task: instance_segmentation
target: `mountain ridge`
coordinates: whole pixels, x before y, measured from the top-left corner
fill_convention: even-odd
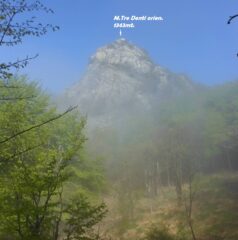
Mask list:
[[[116,119],[124,117],[133,112],[135,114],[150,114],[159,103],[170,96],[181,94],[188,91],[192,91],[196,89],[196,85],[189,78],[184,75],[174,73],[154,63],[147,52],[126,40],[121,38],[109,44],[98,49],[91,57],[87,68],[81,80],[68,89],[61,98],[63,103],[67,105],[78,105],[82,113],[88,116],[89,122],[100,122],[104,121],[104,125]]]

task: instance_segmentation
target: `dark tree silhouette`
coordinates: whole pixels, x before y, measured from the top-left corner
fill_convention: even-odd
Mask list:
[[[238,17],[238,14],[235,15],[231,16],[230,16],[228,21],[227,24],[230,24],[233,19],[237,17]]]
[[[238,17],[238,14],[236,14],[231,16],[230,16],[227,22],[227,24],[231,24],[231,23],[234,19]],[[237,56],[238,58],[238,54],[237,52]]]
[[[37,20],[35,14],[38,12],[53,13],[53,10],[45,6],[39,1],[16,0],[0,0],[0,47],[6,46],[11,47],[22,43],[23,39],[28,36],[32,36],[39,37],[45,34],[50,30],[55,31],[60,28],[51,24],[43,24]],[[12,75],[12,71],[17,69],[24,68],[29,62],[31,60],[37,57],[37,53],[36,55],[31,57],[27,56],[23,58],[14,60],[9,62],[0,62],[0,78],[4,79],[8,79]]]

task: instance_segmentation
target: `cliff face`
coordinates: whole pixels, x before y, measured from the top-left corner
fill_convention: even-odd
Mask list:
[[[82,113],[87,115],[89,123],[106,125],[132,114],[148,114],[152,113],[161,101],[173,95],[181,94],[185,91],[190,91],[195,88],[194,84],[189,79],[182,75],[175,74],[153,62],[145,51],[130,43],[124,39],[119,39],[112,43],[98,49],[94,55],[90,59],[89,64],[81,80],[65,92],[62,102],[73,105],[78,105]]]

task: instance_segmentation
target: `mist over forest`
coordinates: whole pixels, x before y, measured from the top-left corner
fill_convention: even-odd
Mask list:
[[[146,228],[148,223],[139,223],[143,220],[154,221],[159,225],[175,224],[170,218],[167,224],[164,216],[155,217],[158,212],[160,198],[170,203],[171,199],[166,199],[165,193],[174,194],[173,198],[175,206],[180,206],[183,210],[179,214],[184,215],[186,222],[205,214],[200,219],[194,220],[194,229],[197,224],[202,226],[200,234],[204,236],[208,235],[207,239],[214,239],[227,234],[226,230],[214,227],[214,225],[225,224],[229,231],[233,232],[237,226],[234,222],[237,196],[236,184],[237,158],[236,143],[236,117],[238,82],[234,81],[212,87],[195,83],[186,76],[173,73],[167,69],[153,63],[146,52],[124,39],[120,39],[100,49],[91,57],[89,65],[82,79],[59,98],[59,104],[78,104],[82,114],[87,114],[87,124],[86,129],[89,138],[86,145],[89,152],[96,158],[101,158],[104,164],[110,199],[109,204],[113,210],[118,209],[113,214],[118,217],[117,221],[113,220],[116,234],[127,239],[138,239],[141,234],[130,233],[136,225],[137,232],[141,228]],[[218,189],[221,198],[224,203],[223,210],[217,206],[208,214],[199,205],[204,203],[218,205],[219,203],[210,199],[213,187]],[[182,240],[189,234],[186,226],[177,226],[173,231],[183,231]],[[186,221],[186,215],[194,203],[194,213]],[[223,211],[224,215],[230,215],[230,219],[224,219],[221,213],[216,215],[215,211]],[[217,218],[214,223],[204,226],[203,221],[212,221],[213,217]],[[143,217],[140,211],[148,211],[149,217]],[[146,207],[142,207],[140,201],[147,201]],[[230,207],[226,206],[226,201],[230,201]],[[164,212],[169,211],[165,203]],[[163,214],[171,214],[178,209]],[[231,235],[224,239],[234,239]],[[188,196],[195,194],[191,200]],[[207,181],[204,187],[202,181]],[[188,205],[184,210],[184,205]]]
[[[1,59],[0,67],[0,240],[178,240],[238,240],[238,80],[228,81],[224,83],[210,86],[196,82],[185,74],[179,74],[154,62],[146,50],[124,38],[119,38],[111,43],[99,47],[91,57],[81,79],[55,97],[44,91],[37,82],[18,72],[38,56],[14,60],[8,62]],[[9,48],[21,44],[25,37],[41,37],[49,32],[59,31],[59,27],[52,24],[43,24],[28,14],[53,14],[52,10],[38,1],[15,0],[0,0],[0,47]],[[238,15],[233,15],[227,23],[231,23]],[[19,14],[24,17],[16,18]]]

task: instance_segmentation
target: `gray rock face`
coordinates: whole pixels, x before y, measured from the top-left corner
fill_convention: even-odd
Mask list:
[[[67,90],[62,98],[64,103],[72,105],[78,105],[82,113],[88,116],[89,125],[109,125],[123,119],[125,120],[130,115],[140,115],[149,114],[155,110],[158,106],[159,102],[175,94],[181,94],[185,91],[189,91],[194,88],[194,84],[186,77],[182,75],[177,75],[158,65],[153,62],[145,51],[130,43],[124,39],[119,39],[111,44],[98,49],[94,55],[90,58],[90,62],[82,79],[68,90]]]
[[[135,72],[144,74],[150,72],[153,68],[153,64],[146,53],[142,50],[135,46],[129,43],[124,39],[119,39],[113,43],[112,44],[105,47],[100,48],[96,53],[96,54],[91,57],[91,63],[99,63],[109,65],[119,66],[122,68],[127,68]]]

